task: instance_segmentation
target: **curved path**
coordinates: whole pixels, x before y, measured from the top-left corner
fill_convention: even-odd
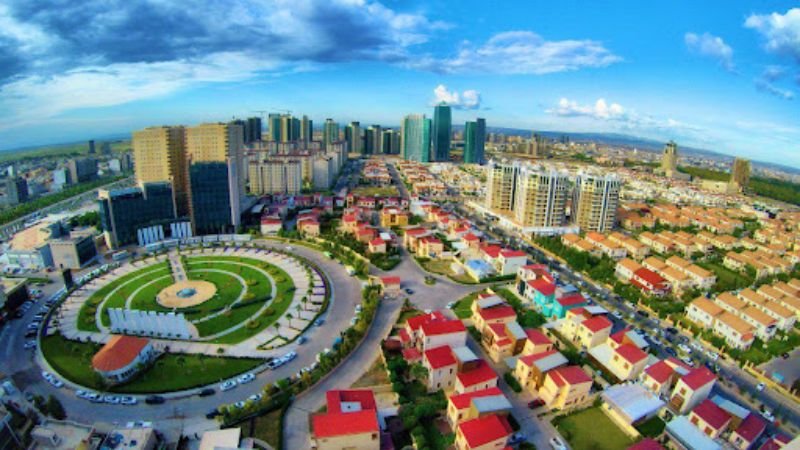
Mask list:
[[[106,295],[97,306],[97,310],[95,318],[96,324],[100,332],[109,332],[108,328],[102,322],[102,313],[105,309],[105,304],[110,298],[114,294],[123,287],[143,277],[150,275],[155,272],[164,269],[162,268],[155,268],[155,269],[144,272],[119,285]],[[110,272],[100,278],[110,277],[114,271]],[[89,296],[87,300],[98,291],[94,291]],[[102,289],[102,285],[96,290]],[[94,286],[95,281],[91,282]],[[157,264],[158,260],[154,263]]]
[[[265,371],[257,374],[255,381],[209,397],[185,396],[176,399],[168,395],[168,401],[161,405],[146,405],[141,400],[138,406],[128,406],[96,404],[77,398],[71,388],[55,389],[43,380],[40,374],[41,369],[33,353],[20,351],[24,343],[24,330],[35,312],[31,311],[22,319],[14,321],[0,331],[0,348],[13,349],[3,356],[3,369],[21,390],[45,396],[54,395],[64,406],[69,419],[85,423],[97,422],[121,426],[129,421],[146,420],[158,423],[158,428],[170,439],[175,439],[181,431],[187,435],[219,427],[216,422],[205,419],[205,413],[221,404],[228,404],[244,399],[260,391],[263,386],[296,373],[300,368],[313,364],[319,351],[330,347],[341,331],[348,327],[356,305],[360,303],[361,284],[358,279],[348,276],[342,265],[313,250],[293,245],[292,253],[309,260],[319,267],[328,279],[334,292],[331,303],[323,316],[325,323],[320,327],[313,327],[304,334],[309,341],[302,345],[292,343],[274,351],[278,355],[295,349],[299,356],[293,361],[273,371]],[[259,241],[259,247],[286,251],[286,244],[272,241]],[[57,282],[45,287],[45,298],[61,287]],[[377,347],[371,345],[362,347],[374,353]],[[367,365],[372,362],[371,357],[367,357]],[[400,302],[391,304],[399,308]]]

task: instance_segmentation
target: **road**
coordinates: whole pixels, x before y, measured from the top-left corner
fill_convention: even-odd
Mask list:
[[[332,301],[324,317],[325,323],[306,332],[308,340],[304,345],[293,344],[276,349],[276,355],[281,355],[291,350],[297,351],[298,357],[293,361],[273,371],[265,371],[259,374],[254,382],[241,385],[230,391],[217,393],[209,397],[190,396],[181,398],[169,398],[163,405],[147,405],[142,402],[143,396],[138,396],[140,403],[136,406],[121,406],[93,403],[77,398],[72,390],[67,388],[57,389],[44,381],[40,374],[42,369],[35,360],[33,351],[23,350],[25,329],[40,307],[34,307],[21,319],[12,321],[0,333],[0,346],[3,350],[3,371],[12,377],[17,387],[24,391],[46,396],[53,395],[61,401],[70,419],[85,423],[103,422],[115,425],[137,420],[158,421],[160,429],[166,436],[176,438],[188,424],[197,424],[203,429],[214,428],[216,424],[205,419],[205,414],[219,405],[234,403],[260,391],[263,386],[294,374],[301,368],[314,363],[319,352],[331,346],[335,338],[347,327],[361,298],[361,281],[347,275],[342,265],[310,249],[296,245],[291,252],[313,261],[324,271],[334,288]],[[268,248],[286,248],[285,244],[272,241],[258,241]],[[61,287],[56,283],[46,286],[46,298]]]

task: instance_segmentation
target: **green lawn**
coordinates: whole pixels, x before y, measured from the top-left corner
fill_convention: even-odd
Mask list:
[[[722,263],[712,262],[699,262],[697,265],[713,272],[717,276],[717,281],[713,289],[716,292],[720,292],[741,289],[752,285],[754,280],[745,273],[743,272],[735,272],[723,266]]]
[[[79,312],[78,323],[78,329],[82,331],[99,331],[96,325],[95,316],[97,308],[105,297],[107,295],[117,287],[131,282],[133,279],[148,274],[141,279],[137,279],[137,286],[140,280],[151,280],[170,273],[168,265],[164,262],[135,271],[117,279],[96,291],[84,304]],[[124,306],[124,301],[125,297],[121,297],[121,304],[115,306]],[[108,323],[107,315],[104,319],[104,323]],[[116,299],[118,304],[120,299]],[[119,297],[115,294],[114,298]]]
[[[399,195],[397,189],[393,186],[381,186],[369,187],[361,186],[353,189],[352,194],[359,196],[395,196]]]
[[[635,427],[641,434],[645,437],[655,438],[661,435],[661,434],[665,428],[665,423],[662,419],[657,416],[655,416]]]
[[[471,305],[482,291],[478,291],[470,294],[457,301],[453,309],[453,311],[459,319],[463,319],[470,318],[472,314],[471,309]]]
[[[168,354],[160,357],[153,366],[129,383],[113,387],[110,391],[138,394],[165,392],[188,389],[218,382],[252,369],[264,362],[262,360],[219,357],[211,357],[203,355],[186,355]],[[42,338],[42,352],[54,370],[64,377],[74,382],[93,389],[103,390],[99,378],[91,368],[91,358],[100,348],[99,344],[68,341],[58,334]]]
[[[634,442],[596,406],[569,415],[562,418],[558,418],[553,421],[557,429],[568,442],[573,449],[613,450],[624,450]]]
[[[252,429],[247,430],[250,437],[254,437],[262,440],[266,442],[274,448],[278,448],[282,429],[284,411],[283,407],[261,416],[255,418],[252,423]]]
[[[437,274],[444,275],[457,282],[465,284],[477,284],[473,278],[465,272],[461,274],[456,274],[450,269],[452,262],[450,259],[442,260],[444,259],[437,259],[421,258],[419,261],[425,270]]]

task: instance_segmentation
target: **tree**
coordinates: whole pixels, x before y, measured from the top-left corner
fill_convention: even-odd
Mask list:
[[[64,420],[67,416],[62,404],[59,400],[52,395],[50,395],[45,406],[48,415],[52,417],[57,420]]]
[[[289,323],[289,327],[292,327],[292,323],[293,315],[291,313],[287,313],[285,317],[287,318]]]
[[[429,374],[427,369],[421,364],[417,363],[412,365],[410,369],[410,375],[415,379],[423,383],[427,380]]]

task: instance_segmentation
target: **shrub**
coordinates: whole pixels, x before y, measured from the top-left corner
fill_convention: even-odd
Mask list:
[[[503,376],[504,379],[511,389],[518,393],[522,391],[522,388],[520,384],[517,379],[513,376],[512,372],[508,371]]]

